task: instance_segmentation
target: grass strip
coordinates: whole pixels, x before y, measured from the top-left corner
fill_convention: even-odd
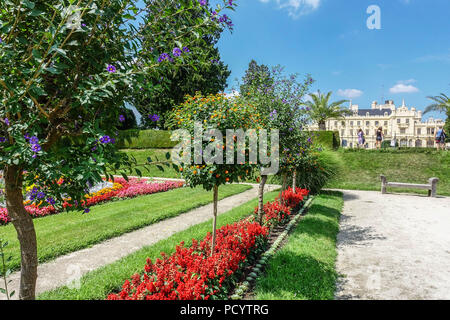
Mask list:
[[[59,256],[83,249],[104,241],[158,222],[162,220],[176,216],[201,206],[211,203],[213,199],[212,193],[199,188],[181,188],[125,200],[111,202],[99,205],[93,206],[89,214],[82,214],[78,212],[65,212],[40,218],[34,220],[37,237],[38,249],[38,258],[40,263],[53,259]],[[4,252],[6,256],[12,255],[12,259],[7,266],[14,271],[20,269],[20,247],[15,230],[12,224],[0,227],[0,237],[10,243]],[[235,184],[222,186],[219,190],[219,200],[248,190],[252,186]]]
[[[159,257],[162,251],[169,255],[175,251],[175,246],[184,240],[186,246],[192,245],[192,239],[203,239],[207,233],[212,231],[212,219],[203,223],[191,227],[153,245],[145,247],[130,255],[108,265],[86,274],[81,279],[79,289],[71,289],[66,286],[40,294],[37,299],[47,300],[92,300],[105,299],[109,293],[119,289],[123,284],[125,280],[130,278],[133,274],[142,272],[147,258],[148,257],[154,260]],[[219,228],[224,225],[233,223],[242,219],[252,214],[254,209],[257,205],[257,200],[256,198],[227,212],[218,216],[217,226]],[[279,192],[276,191],[265,194],[264,201],[272,201],[278,196]]]
[[[285,246],[275,254],[268,264],[264,274],[257,279],[254,294],[255,299],[260,300],[329,300],[334,298],[335,286],[337,276],[335,265],[337,255],[336,240],[339,229],[339,218],[343,205],[342,192],[324,192],[314,199],[308,213],[291,233]]]

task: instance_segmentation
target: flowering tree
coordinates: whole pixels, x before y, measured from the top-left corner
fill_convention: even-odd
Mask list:
[[[161,63],[161,68],[156,72],[142,73],[138,85],[134,86],[135,92],[132,96],[132,103],[143,116],[144,127],[164,126],[165,114],[175,106],[183,102],[186,94],[194,95],[196,91],[200,91],[204,94],[213,94],[225,90],[227,78],[231,73],[228,68],[220,59],[219,49],[215,47],[224,29],[232,29],[232,22],[226,14],[220,15],[217,9],[213,9],[208,6],[209,1],[199,1],[202,5],[192,9],[179,12],[180,4],[188,4],[191,0],[165,1],[170,4],[165,9],[173,14],[179,13],[175,21],[170,14],[149,25],[144,22],[141,26],[140,33],[142,37],[142,49],[139,54],[145,60],[156,55]],[[188,30],[188,27],[196,25],[200,22],[205,30],[201,36],[198,32],[184,32],[177,36],[174,47],[172,43],[161,43],[159,47],[155,47],[154,35],[160,33],[170,33],[179,28]],[[164,1],[159,4],[148,7],[148,14],[144,20],[153,19],[152,16],[158,13]],[[154,112],[162,116],[159,122],[152,121],[151,116]],[[231,1],[225,1],[226,7],[231,9],[236,5]],[[211,19],[221,22],[216,24],[210,23]],[[146,3],[156,2],[152,0],[145,0]]]
[[[279,174],[283,177],[283,191],[286,187],[287,175],[292,173],[294,177],[294,181],[298,163],[297,159],[303,155],[302,149],[307,143],[308,138],[307,134],[304,130],[306,121],[305,110],[302,106],[304,97],[314,80],[308,75],[303,81],[299,81],[297,74],[286,76],[283,71],[283,67],[275,66],[271,70],[266,66],[257,64],[256,62],[252,61],[243,79],[243,84],[240,89],[245,91],[244,95],[245,99],[255,105],[258,111],[264,118],[264,129],[275,129],[279,130],[280,166]],[[259,191],[258,214],[260,222],[263,215],[263,204],[264,186],[267,180],[267,175],[261,174]]]
[[[204,8],[206,1],[189,1],[180,5],[177,12],[166,10],[173,1],[151,1],[143,8],[138,8],[135,0],[88,0],[66,1],[54,0],[40,1],[24,0],[20,1],[2,1],[0,5],[0,165],[4,171],[7,210],[18,235],[21,249],[21,277],[19,297],[25,299],[34,299],[38,264],[36,236],[32,219],[24,208],[22,190],[25,184],[34,184],[37,188],[34,200],[45,200],[56,207],[61,206],[63,198],[71,204],[68,208],[79,209],[87,185],[102,181],[101,175],[112,178],[111,169],[127,168],[132,164],[125,156],[118,153],[114,147],[116,127],[120,122],[120,108],[127,99],[132,85],[137,83],[141,72],[157,72],[161,67],[158,55],[139,59],[137,52],[141,49],[139,32],[133,24],[139,15],[145,15],[147,7],[156,6],[160,9],[143,21],[147,25],[151,25],[168,16],[175,21],[182,12]],[[216,12],[208,20],[184,25],[182,21],[177,22],[172,31],[154,34],[153,40],[157,51],[162,44],[176,44],[185,32],[195,32],[202,36],[206,26],[219,23]],[[54,183],[62,178],[64,183],[60,184]]]
[[[213,190],[214,207],[213,212],[213,221],[212,254],[215,248],[216,221],[217,215],[218,189],[220,185],[239,181],[251,177],[256,160],[252,161],[249,156],[251,148],[247,141],[243,139],[243,144],[239,149],[239,130],[262,129],[262,120],[257,112],[256,107],[243,102],[238,98],[229,98],[222,94],[203,96],[198,92],[195,96],[187,96],[187,100],[181,105],[174,109],[169,120],[169,126],[173,128],[180,128],[185,130],[185,139],[183,147],[184,158],[179,169],[191,188],[200,185],[207,190]],[[194,144],[194,153],[191,157],[192,140]],[[223,158],[226,150],[226,160]]]

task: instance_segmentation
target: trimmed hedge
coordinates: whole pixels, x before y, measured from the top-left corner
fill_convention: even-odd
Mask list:
[[[142,149],[165,148],[172,148],[178,144],[178,141],[170,141],[171,131],[161,130],[144,130],[133,129],[129,130],[119,131],[119,137],[117,140],[117,144],[118,148],[123,149]]]
[[[313,133],[312,131],[313,141],[316,144],[322,145],[325,148],[337,150],[340,146],[340,136],[338,131],[314,131]]]

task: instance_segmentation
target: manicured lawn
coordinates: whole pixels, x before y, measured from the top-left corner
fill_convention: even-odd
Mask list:
[[[332,152],[339,160],[341,164],[341,171],[333,180],[328,183],[326,187],[339,189],[362,190],[381,190],[380,174],[385,175],[389,181],[412,183],[427,183],[429,178],[437,176],[440,180],[438,184],[438,194],[448,196],[450,196],[450,152],[438,152],[430,150],[420,150],[416,152],[412,150],[385,152],[367,150],[355,151],[340,150],[336,152]],[[428,192],[415,189],[409,190],[405,190],[394,188],[388,188],[388,192],[417,192],[425,195]]]
[[[153,245],[139,250],[134,253],[111,264],[84,275],[81,280],[81,285],[80,289],[71,289],[64,287],[51,291],[39,295],[38,299],[66,300],[80,300],[105,299],[110,292],[117,290],[123,285],[124,281],[130,278],[133,274],[143,272],[147,256],[153,260],[159,257],[162,251],[169,255],[175,251],[175,246],[184,240],[186,246],[191,245],[193,239],[203,239],[212,228],[212,220],[208,221],[191,227]],[[249,216],[257,205],[257,199],[254,199],[219,216],[217,224],[218,228],[224,225],[233,223]],[[278,191],[265,194],[265,201],[273,201],[278,195]]]
[[[62,255],[82,249],[103,241],[152,224],[165,219],[179,215],[195,208],[212,202],[213,198],[212,192],[208,192],[199,187],[194,189],[188,188],[182,188],[121,201],[115,201],[100,205],[91,207],[91,213],[83,214],[76,212],[66,212],[41,218],[34,220],[37,236],[39,262],[47,261]],[[8,265],[11,269],[16,270],[20,268],[20,251],[16,233],[13,224],[0,227],[1,238],[9,242],[5,256],[12,255],[13,259]],[[250,186],[234,184],[220,187],[219,194],[220,199],[242,192],[251,188]]]
[[[258,279],[255,290],[255,299],[262,300],[328,300],[334,298],[335,286],[337,275],[335,268],[335,263],[337,255],[336,240],[339,229],[339,218],[343,205],[342,193],[336,192],[325,192],[315,198],[309,212],[300,222],[295,229],[289,236],[287,244],[279,251],[275,255],[270,261],[263,276]]]

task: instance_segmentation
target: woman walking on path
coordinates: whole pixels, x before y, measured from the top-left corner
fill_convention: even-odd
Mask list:
[[[445,145],[446,135],[445,130],[441,127],[436,131],[435,138],[435,139],[437,150],[441,150],[439,149],[445,150]]]
[[[358,147],[363,147],[364,149],[365,142],[365,138],[363,130],[360,128],[358,132]]]
[[[383,138],[383,132],[382,127],[379,127],[376,131],[376,147],[377,149],[381,149],[381,145]]]

